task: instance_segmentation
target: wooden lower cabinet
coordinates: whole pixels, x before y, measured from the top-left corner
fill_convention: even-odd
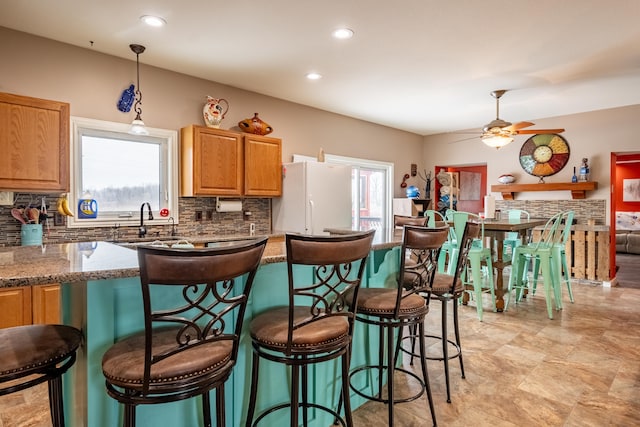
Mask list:
[[[0,290],[0,328],[32,324],[45,324],[43,323],[55,324],[60,323],[60,284],[47,284],[28,287],[5,288]]]

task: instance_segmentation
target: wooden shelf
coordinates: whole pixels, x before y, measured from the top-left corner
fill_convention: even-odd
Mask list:
[[[568,183],[547,183],[525,184],[516,184],[494,185],[491,186],[491,192],[500,192],[504,200],[513,200],[515,197],[515,193],[520,192],[547,191],[571,191],[572,199],[584,199],[586,196],[586,191],[591,191],[597,189],[597,182],[587,181],[588,182]]]

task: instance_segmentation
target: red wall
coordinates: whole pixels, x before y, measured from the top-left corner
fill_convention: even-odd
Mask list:
[[[631,212],[632,211],[640,211],[640,201],[636,202],[623,202],[623,179],[640,179],[640,154],[636,154],[634,155],[625,155],[617,157],[616,170],[615,176],[616,176],[615,206],[617,211]],[[637,161],[634,163],[620,163],[626,161]]]
[[[477,166],[454,167],[438,166],[434,167],[434,178],[440,170],[443,169],[448,172],[457,172],[462,171],[479,173],[481,176],[481,191],[479,200],[457,200],[457,211],[476,213],[484,211],[484,196],[486,195],[487,181],[487,169],[486,165],[479,165]],[[431,206],[436,206],[440,192],[440,185],[436,179],[434,179],[434,200]]]

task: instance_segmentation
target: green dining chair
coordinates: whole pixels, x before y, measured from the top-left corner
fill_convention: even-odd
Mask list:
[[[470,221],[476,222],[481,224],[481,230],[480,237],[474,240],[468,254],[468,262],[464,270],[461,275],[461,279],[464,285],[465,291],[468,294],[475,300],[478,319],[483,321],[483,294],[487,293],[491,295],[492,310],[497,312],[493,268],[493,254],[492,247],[485,247],[484,226],[484,221],[476,214],[465,212],[454,212],[452,215],[455,233],[463,232],[467,222]],[[457,248],[456,250],[456,260],[457,258]]]
[[[526,276],[525,266],[532,261],[534,265],[534,278],[535,276],[535,269],[539,268],[542,272],[548,317],[553,320],[553,303],[552,299],[555,299],[556,309],[561,309],[558,304],[557,283],[555,272],[556,268],[552,260],[553,247],[560,239],[560,235],[558,229],[562,220],[564,212],[560,212],[548,220],[538,240],[527,245],[516,246],[514,251],[512,269],[509,281],[507,296],[505,303],[505,312],[508,308],[512,297],[512,293],[515,293],[516,303],[520,301],[523,295],[525,290],[529,290],[532,297],[534,292],[529,287],[533,281],[526,280]]]
[[[442,246],[438,260],[438,272],[441,273],[452,274],[453,270],[455,267],[456,263],[455,263],[457,251],[457,236],[453,226],[450,229],[449,236],[446,242]],[[439,211],[435,211],[444,221],[450,225],[453,225],[453,216],[456,211],[450,209],[446,211],[444,217]],[[434,224],[437,217],[435,213],[431,214],[434,218]],[[428,211],[424,212],[426,216]]]
[[[516,246],[519,246],[523,243],[520,234],[517,232],[507,232],[504,241],[504,247],[503,251],[505,255],[513,256],[514,250]],[[528,211],[517,209],[511,209],[506,212],[507,220],[512,221],[518,221],[521,219],[530,219],[530,215]]]
[[[439,211],[435,210],[424,210],[423,216],[427,218],[427,227],[431,228],[444,226],[447,223],[445,218]]]
[[[570,302],[574,304],[574,298],[572,290],[570,276],[571,276],[566,257],[566,247],[568,239],[571,234],[571,230],[573,223],[574,211],[566,211],[562,213],[561,221],[557,231],[558,236],[552,247],[552,251],[551,255],[554,268],[554,272],[557,285],[555,289],[556,303],[562,309],[562,290],[565,284],[569,295]],[[539,273],[539,266],[534,262],[533,277],[533,291],[535,294]]]

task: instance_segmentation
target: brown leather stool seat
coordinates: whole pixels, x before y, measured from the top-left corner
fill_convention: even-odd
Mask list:
[[[407,338],[417,337],[419,341],[418,355],[423,355],[425,340],[424,319],[429,310],[428,296],[436,269],[439,252],[448,235],[448,227],[432,228],[404,225],[399,276],[395,288],[361,288],[357,300],[356,321],[379,328],[380,341],[377,364],[356,367],[349,374],[350,387],[353,392],[367,399],[387,404],[389,427],[394,425],[394,404],[414,401],[426,393],[433,424],[437,425],[425,359],[421,357],[422,378],[408,370],[398,367],[397,361],[400,347],[405,329],[413,332]],[[420,384],[420,390],[411,396],[399,398],[394,393],[394,375],[397,371],[411,377]],[[364,392],[353,383],[358,383],[358,377],[369,376],[372,370],[378,378],[378,383],[372,393]],[[387,392],[385,397],[383,391],[385,379]]]
[[[225,426],[224,386],[236,363],[245,310],[251,288],[267,242],[266,237],[219,248],[185,249],[145,246],[138,247],[144,319],[140,332],[117,341],[103,354],[102,367],[108,395],[124,404],[124,426],[135,426],[136,419],[135,410],[137,405],[173,402],[197,396],[202,398],[202,421],[205,426],[211,426],[211,408],[209,394],[212,389],[216,391],[216,421],[218,427]],[[162,288],[164,298],[154,297],[156,288]]]
[[[319,349],[326,351],[332,348],[339,348],[348,344],[350,340],[349,329],[349,323],[342,317],[328,317],[320,321],[301,327],[293,332],[290,344],[293,352],[309,352]],[[260,346],[277,351],[284,351],[289,344],[288,330],[289,314],[289,307],[282,307],[256,316],[251,323],[250,332],[253,340]],[[299,323],[308,317],[308,307],[294,307],[293,314],[293,323]]]
[[[64,417],[62,387],[62,376],[74,363],[76,359],[76,351],[80,345],[83,337],[81,331],[73,327],[65,325],[28,325],[22,326],[0,329],[0,385],[0,396],[23,390],[44,382],[48,382],[49,403],[53,427],[65,426]]]
[[[300,408],[302,415],[302,425],[308,425],[310,408],[329,415],[338,425],[353,426],[347,381],[354,320],[353,304],[349,304],[350,298],[357,298],[375,230],[365,232],[334,236],[314,236],[295,234],[286,234],[289,305],[270,309],[256,316],[252,321],[249,329],[253,348],[250,398],[246,423],[247,427],[255,426],[264,419],[267,426],[286,425],[297,427]],[[334,359],[341,359],[341,400],[345,402],[343,418],[338,410],[310,401],[309,381],[310,366]],[[290,386],[290,400],[265,408],[255,417],[258,395],[258,377],[261,358],[291,367]],[[273,413],[290,407],[288,423]]]

